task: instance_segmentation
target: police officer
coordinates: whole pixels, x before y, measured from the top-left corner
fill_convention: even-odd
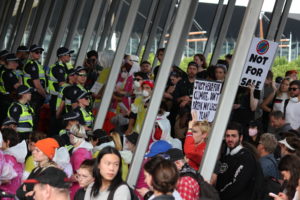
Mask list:
[[[34,123],[33,120],[34,112],[33,108],[29,105],[29,103],[31,99],[31,88],[28,87],[24,85],[22,85],[17,88],[18,97],[18,101],[12,103],[8,110],[7,116],[13,118],[17,123],[17,132],[18,132],[21,139],[28,139],[30,133],[32,132]]]
[[[71,145],[70,141],[69,140],[69,134],[68,136],[69,131],[73,125],[75,125],[79,124],[79,120],[80,114],[76,112],[72,111],[67,113],[63,116],[64,128],[59,131],[59,136],[62,140],[65,146],[66,145]]]
[[[6,50],[2,50],[1,52],[0,50],[0,122],[2,122],[6,116],[7,109],[6,111],[5,106],[6,102],[5,95],[7,94],[4,87],[4,83],[2,79],[1,80],[1,75],[4,69],[5,69],[4,65],[5,65],[6,56],[10,53]]]
[[[16,71],[16,72],[18,75],[23,77],[23,70],[24,66],[26,63],[29,57],[29,48],[25,46],[19,46],[17,49],[16,53],[16,57],[19,58],[19,65],[17,70]]]
[[[29,58],[26,63],[23,70],[24,70],[24,75],[23,84],[29,88],[32,87],[34,90],[32,94],[32,97],[31,104],[36,113],[35,122],[37,126],[39,113],[41,107],[44,103],[45,99],[47,98],[46,87],[46,81],[45,72],[43,67],[39,61],[44,50],[43,48],[36,45],[32,45],[31,47],[30,45],[30,53]]]
[[[18,75],[16,71],[19,65],[19,59],[14,55],[16,54],[8,54],[6,57],[5,65],[5,69],[2,71],[0,79],[4,81],[3,82],[5,93],[9,94],[10,98],[11,98],[9,104],[10,104],[13,99],[16,96],[14,96],[16,93],[16,89],[21,85],[22,81],[22,77]]]
[[[89,93],[83,91],[79,91],[77,94],[77,101],[78,105],[74,110],[74,112],[76,112],[80,114],[79,123],[83,125],[84,125],[87,130],[92,130],[93,126],[94,117],[92,113],[93,112],[88,111],[87,106],[88,108],[90,103],[89,98]]]
[[[85,88],[85,84],[87,80],[87,69],[85,67],[81,66],[77,66],[75,70],[76,71],[77,79],[77,86],[83,91],[89,94],[89,99],[90,103],[88,107],[87,106],[87,110],[91,111],[92,110],[92,106],[93,102],[92,96],[89,90]]]
[[[59,130],[57,130],[52,129],[56,127],[57,126],[53,126],[57,123],[56,112],[56,106],[57,98],[59,94],[61,87],[66,83],[68,68],[67,63],[69,63],[71,59],[71,54],[75,52],[74,51],[64,47],[60,47],[57,51],[57,55],[58,59],[56,63],[50,66],[48,77],[48,90],[51,96],[50,101],[51,122],[51,126],[49,127],[55,132]]]

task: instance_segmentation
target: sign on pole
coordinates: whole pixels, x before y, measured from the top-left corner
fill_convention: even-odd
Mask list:
[[[262,40],[259,38],[253,38],[251,44],[247,57],[246,62],[243,69],[243,73],[240,82],[240,86],[247,87],[247,85],[252,84],[254,85],[256,90],[262,90],[264,85],[264,82],[266,78],[268,71],[271,66],[274,56],[275,56],[278,44],[275,42],[270,41],[266,40]]]
[[[202,121],[207,120],[208,122],[212,122],[214,118],[216,111],[222,86],[221,82],[214,81],[200,80],[196,80],[194,84],[193,96],[192,103],[192,110],[196,110],[198,114],[198,121]]]

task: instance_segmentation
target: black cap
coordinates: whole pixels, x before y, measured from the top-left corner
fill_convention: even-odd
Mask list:
[[[175,161],[184,159],[184,156],[183,151],[177,148],[172,148],[170,149],[166,152],[164,153],[169,156],[169,160],[173,162]]]
[[[6,50],[2,50],[1,52],[0,50],[0,57],[6,57],[9,53],[10,52]]]
[[[31,88],[28,87],[24,85],[20,85],[17,89],[17,90],[18,95],[26,94],[27,93],[31,93],[32,92]]]
[[[63,121],[68,121],[77,120],[78,122],[80,115],[80,114],[76,112],[72,111],[70,112],[69,112],[63,115]]]
[[[68,70],[67,72],[68,76],[72,76],[75,75],[75,69],[71,68],[73,69]]]
[[[93,136],[95,136],[99,139],[103,139],[108,137],[107,132],[103,129],[98,129],[94,130],[91,134],[90,132],[88,135]]]
[[[17,52],[29,52],[29,51],[28,47],[24,46],[20,46],[17,48]]]
[[[134,132],[129,135],[127,135],[125,136],[128,141],[135,145],[137,144],[137,139],[138,141],[139,134],[135,132]]]
[[[14,119],[10,117],[6,117],[3,121],[2,126],[5,126],[3,125],[8,126],[12,124],[18,125],[17,124],[17,123]]]
[[[88,52],[87,53],[87,58],[92,58],[90,57],[95,56],[97,58],[98,58],[98,54],[97,51],[93,50],[92,50]]]
[[[89,92],[81,91],[83,90],[79,91],[77,98],[77,100],[85,98],[90,96],[90,93]]]
[[[39,183],[43,184],[47,184],[53,187],[60,188],[69,188],[71,185],[71,180],[69,179],[68,178],[64,171],[61,170],[61,169],[54,167],[49,167],[44,170],[37,176],[33,179],[28,179],[24,181],[24,183],[28,183],[35,184]]]
[[[71,103],[73,103],[77,102],[77,97],[79,96],[79,92],[81,95],[80,91],[81,93],[81,89],[77,86],[75,85],[71,85],[73,86],[66,87],[64,91],[65,91],[64,94],[66,98],[71,100]]]
[[[14,55],[16,54],[8,54],[6,57],[6,61],[18,61],[19,59]]]
[[[60,47],[59,49],[58,47],[57,53],[57,57],[58,57],[70,54],[74,53],[74,50],[69,50],[68,48],[64,47]]]
[[[35,44],[34,44],[30,46],[30,52],[35,52],[41,50],[39,51],[43,51],[45,50],[41,47]]]
[[[81,66],[77,66],[75,69],[75,73],[78,74],[79,74],[79,72],[83,70],[87,71],[87,69],[85,67]]]

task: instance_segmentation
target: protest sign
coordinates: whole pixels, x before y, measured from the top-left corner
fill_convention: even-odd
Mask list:
[[[240,82],[240,86],[247,87],[247,85],[252,84],[254,85],[256,90],[262,90],[264,85],[264,82],[266,78],[268,71],[273,61],[274,56],[275,56],[278,44],[275,42],[270,41],[266,40],[262,40],[259,38],[253,38],[247,57],[246,62],[243,69],[243,73]]]
[[[221,82],[214,81],[200,80],[196,80],[194,84],[193,96],[192,103],[192,110],[196,110],[198,115],[198,121],[202,121],[207,120],[208,122],[212,122],[214,118],[218,103],[221,90],[222,86]]]

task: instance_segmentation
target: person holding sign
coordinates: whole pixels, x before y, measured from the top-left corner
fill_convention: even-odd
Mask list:
[[[244,126],[242,127],[246,127],[249,122],[253,120],[254,120],[255,115],[255,111],[257,107],[259,99],[260,99],[260,92],[257,90],[255,90],[255,86],[252,84],[250,84],[246,87],[239,87],[236,97],[233,107],[232,117],[232,121],[238,122]]]
[[[184,145],[184,152],[188,160],[188,164],[193,168],[198,171],[206,146],[206,140],[210,131],[211,126],[210,125],[207,121],[202,121],[204,122],[197,121],[198,118],[196,110],[191,112],[192,116],[192,119],[189,123],[188,128],[188,132],[186,133],[186,137]]]

